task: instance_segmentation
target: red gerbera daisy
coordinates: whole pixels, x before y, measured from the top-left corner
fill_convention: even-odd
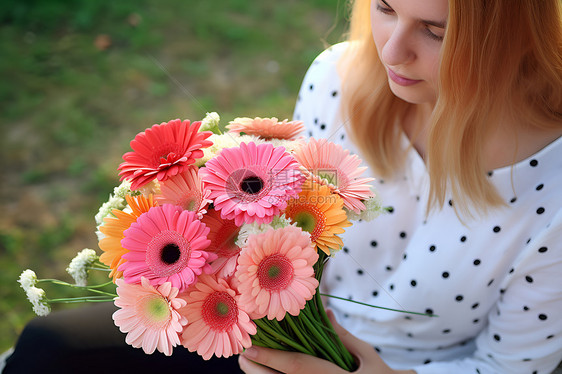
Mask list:
[[[240,228],[235,224],[234,220],[229,220],[221,218],[220,213],[214,209],[210,209],[208,213],[203,216],[202,221],[210,230],[207,237],[211,242],[206,251],[217,254],[218,258],[211,263],[214,275],[216,273],[219,278],[225,278],[231,276],[236,269],[237,259],[241,249],[235,244],[237,239]]]
[[[159,125],[155,125],[138,134],[130,144],[133,151],[126,153],[123,157],[124,161],[119,167],[121,180],[126,179],[132,183],[131,189],[136,190],[156,178],[161,181],[180,173],[197,159],[203,156],[202,148],[209,147],[213,143],[207,139],[213,132],[198,132],[201,121],[190,123],[189,119],[184,121],[177,119],[168,122],[164,122]]]

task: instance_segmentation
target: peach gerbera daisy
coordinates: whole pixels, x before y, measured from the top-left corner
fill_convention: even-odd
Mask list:
[[[215,254],[219,257],[211,263],[213,274],[217,274],[218,278],[226,278],[232,275],[236,269],[237,259],[241,249],[235,244],[237,239],[240,228],[235,224],[233,220],[228,220],[221,218],[218,211],[211,209],[208,213],[203,216],[202,221],[210,230],[208,237],[211,243],[206,250]]]
[[[277,230],[272,229],[264,233],[252,235],[248,238],[247,246],[243,248],[238,259],[238,266],[235,275],[238,281],[238,289],[241,295],[239,303],[242,309],[247,310],[252,319],[264,318],[282,320],[287,312],[295,317],[305,307],[306,301],[311,299],[315,293],[319,283],[314,276],[313,266],[318,258],[318,254],[312,246],[310,240],[310,236],[297,227],[289,226]]]
[[[142,214],[148,212],[148,210],[156,205],[151,194],[148,198],[141,195],[133,197],[128,195],[125,198],[132,213],[128,213],[115,209],[111,213],[116,217],[106,217],[103,224],[99,229],[105,237],[99,241],[99,248],[105,252],[101,254],[100,261],[110,267],[111,271],[109,275],[114,281],[118,278],[122,277],[122,272],[117,269],[127,260],[122,257],[129,251],[121,246],[121,241],[124,237],[124,231],[128,229]]]
[[[155,196],[156,201],[161,205],[166,203],[179,206],[186,210],[196,212],[200,220],[206,211],[206,206],[213,201],[209,199],[210,191],[204,189],[203,183],[198,174],[198,168],[190,166],[182,173],[171,177],[160,184],[160,194]]]
[[[311,137],[307,145],[304,145],[296,150],[295,157],[300,164],[307,170],[308,176],[318,183],[326,185],[334,192],[341,196],[347,209],[359,213],[366,208],[362,201],[374,196],[369,184],[374,178],[360,176],[368,167],[360,167],[361,159],[356,155],[349,154],[349,150],[344,150],[342,146],[324,139],[317,140]]]
[[[125,339],[126,343],[136,348],[142,348],[145,353],[152,354],[156,349],[169,357],[174,347],[181,343],[179,336],[188,320],[177,311],[186,305],[186,301],[178,297],[178,289],[171,286],[171,283],[167,282],[155,288],[143,277],[140,284],[128,284],[122,279],[117,279],[117,297],[114,303],[120,309],[113,313],[114,324],[119,327],[120,331],[127,334]]]
[[[210,229],[198,219],[196,213],[184,210],[179,207],[169,204],[154,207],[139,217],[124,233],[124,237],[121,241],[123,247],[129,251],[122,256],[127,260],[117,269],[123,272],[123,278],[129,283],[139,283],[142,277],[146,277],[152,285],[159,285],[168,282],[181,291],[196,281],[197,276],[212,271],[208,262],[216,259],[216,255],[205,251],[211,242],[207,238]]]
[[[135,139],[130,142],[133,152],[128,152],[123,156],[124,162],[119,165],[121,180],[126,179],[131,182],[131,189],[136,190],[154,179],[162,181],[180,173],[197,159],[203,156],[202,149],[212,145],[211,141],[205,140],[213,133],[209,132],[198,132],[201,121],[190,123],[189,119],[184,121],[177,119],[168,122],[164,122],[159,125],[155,125],[136,135]]]
[[[302,121],[292,121],[290,122],[286,119],[280,122],[275,117],[269,118],[262,118],[258,117],[254,118],[242,117],[244,118],[237,118],[229,123],[226,127],[231,132],[257,136],[263,139],[282,139],[293,140],[303,131],[304,126]]]
[[[228,357],[241,352],[252,345],[250,335],[257,333],[256,326],[245,311],[238,307],[238,296],[225,280],[208,275],[202,275],[197,283],[193,286],[185,297],[190,302],[181,311],[189,321],[182,334],[182,344],[191,352],[195,351],[206,360],[210,359],[213,354],[218,357]]]
[[[235,220],[236,225],[240,226],[244,223],[256,222],[260,224],[271,222],[272,218],[285,208],[287,199],[297,195],[304,180],[295,159],[281,147],[275,147],[266,143],[257,145],[253,142],[243,143],[238,147],[223,149],[219,155],[208,161],[204,167],[200,169],[200,174],[207,188],[212,191],[210,197],[213,201],[215,209],[220,211],[222,218]]]
[[[327,186],[316,183],[309,180],[303,185],[303,189],[297,198],[290,199],[284,213],[287,218],[305,231],[311,235],[311,241],[320,249],[327,254],[330,255],[331,250],[335,251],[340,250],[343,245],[342,239],[336,235],[345,232],[344,228],[351,226],[343,209],[344,201],[337,194],[331,193]]]

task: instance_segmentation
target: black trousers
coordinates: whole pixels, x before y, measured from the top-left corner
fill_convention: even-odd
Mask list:
[[[13,354],[7,359],[3,374],[29,373],[131,373],[135,374],[150,373],[180,373],[195,373],[216,374],[242,373],[238,365],[238,355],[227,358],[216,358],[206,361],[195,353],[191,353],[185,348],[181,346],[175,348],[172,356],[167,356],[157,351],[149,356],[139,348],[133,348],[125,343],[125,335],[115,326],[111,317],[116,308],[112,303],[101,303],[79,308],[55,312],[46,317],[38,317],[31,321],[24,329],[16,344]]]

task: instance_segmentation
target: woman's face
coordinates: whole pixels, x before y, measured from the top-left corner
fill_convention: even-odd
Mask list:
[[[437,98],[439,59],[448,13],[448,0],[371,0],[371,18],[372,32],[379,57],[386,69],[390,88],[395,95],[408,102],[415,104],[434,104]]]

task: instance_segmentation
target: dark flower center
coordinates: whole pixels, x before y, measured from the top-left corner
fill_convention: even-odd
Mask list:
[[[240,189],[246,193],[252,194],[256,194],[260,192],[261,191],[263,187],[263,183],[262,179],[256,176],[252,176],[250,177],[244,178],[240,184]]]
[[[173,264],[178,261],[181,255],[181,252],[179,246],[174,243],[169,243],[162,248],[161,255],[161,260],[165,263],[169,265]]]

